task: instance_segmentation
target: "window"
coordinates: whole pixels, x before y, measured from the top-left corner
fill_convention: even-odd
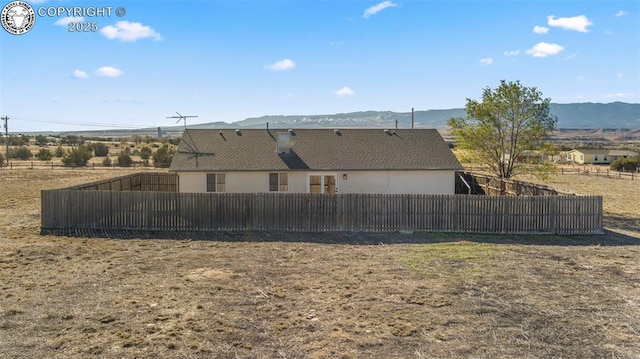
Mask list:
[[[224,173],[210,173],[212,174],[207,174],[207,192],[225,192],[225,182],[226,184],[225,177],[226,177]]]
[[[269,191],[275,192],[279,191],[280,192],[288,192],[288,173],[269,173]]]
[[[598,161],[598,155],[594,155],[594,162]]]

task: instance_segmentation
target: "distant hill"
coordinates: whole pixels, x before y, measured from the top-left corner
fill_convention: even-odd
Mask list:
[[[217,128],[221,129],[265,127],[267,122],[271,128],[369,127],[375,127],[394,128],[397,122],[399,128],[409,128],[411,124],[411,112],[371,111],[317,115],[276,115],[248,118],[234,123],[220,122],[215,122],[195,124],[189,124],[188,128]],[[640,104],[614,102],[605,104],[599,103],[591,103],[551,104],[550,109],[553,114],[558,117],[558,128],[563,129],[640,129]],[[416,127],[426,127],[444,129],[449,118],[465,116],[464,108],[451,109],[416,111],[414,115],[414,119]],[[106,136],[110,134],[114,136],[123,136],[134,134],[148,134],[153,135],[157,132],[156,128],[133,130],[112,130],[65,132],[60,134],[76,134]],[[163,133],[172,136],[180,136],[185,128],[180,125],[168,127],[162,127]]]
[[[272,128],[286,128],[344,127],[395,127],[396,121],[401,128],[411,127],[411,112],[373,111],[358,112],[320,115],[277,115],[248,118],[234,123],[228,123],[220,122],[190,126],[196,128],[264,127],[267,121]],[[615,102],[606,104],[595,103],[551,104],[550,109],[553,114],[558,117],[558,128],[640,128],[640,104]],[[414,115],[415,126],[423,127],[445,128],[447,120],[452,117],[466,116],[464,109],[453,109],[416,111]]]

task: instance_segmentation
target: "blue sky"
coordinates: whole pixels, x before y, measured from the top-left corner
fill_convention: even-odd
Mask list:
[[[188,123],[231,122],[262,115],[307,115],[373,110],[407,111],[463,107],[467,98],[479,99],[484,87],[497,87],[501,78],[537,88],[555,103],[588,102],[640,102],[640,2],[635,1],[403,1],[297,0],[213,1],[71,1],[30,1],[36,14],[60,7],[112,7],[111,16],[68,19],[64,13],[59,16],[36,16],[36,23],[28,33],[17,36],[0,29],[0,115],[10,117],[10,132],[175,126],[175,120],[165,118],[178,112],[199,116]],[[95,32],[69,32],[68,21],[97,22]],[[114,13],[118,6],[127,10],[121,18]]]

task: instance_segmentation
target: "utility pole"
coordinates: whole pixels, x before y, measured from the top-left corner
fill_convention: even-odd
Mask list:
[[[7,168],[9,165],[9,142],[8,127],[8,123],[9,117],[7,116],[1,118],[4,122],[5,135],[6,153],[6,158]],[[0,166],[1,168],[1,163]]]
[[[182,115],[176,111],[176,114],[179,116],[171,116],[166,118],[169,119],[179,119],[175,122],[177,123],[181,121],[184,121],[184,127],[186,131],[186,119],[189,118],[194,118],[199,116],[196,116],[190,115],[186,116]]]

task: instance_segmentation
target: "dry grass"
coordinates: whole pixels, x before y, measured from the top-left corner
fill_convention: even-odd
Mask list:
[[[232,235],[233,241],[122,240],[103,238],[71,238],[39,235],[39,189],[66,186],[115,175],[110,171],[0,171],[0,357],[15,358],[53,357],[146,358],[513,358],[640,358],[640,248],[638,239],[612,234],[594,237],[512,237],[434,234],[426,235],[369,235],[370,244],[349,245],[341,234],[327,234],[325,243],[313,243],[306,234],[290,234],[268,240],[252,234]],[[631,217],[638,214],[610,204],[605,193],[607,212]],[[607,180],[612,191],[622,186],[619,180]],[[640,197],[626,193],[631,205],[639,202]]]

